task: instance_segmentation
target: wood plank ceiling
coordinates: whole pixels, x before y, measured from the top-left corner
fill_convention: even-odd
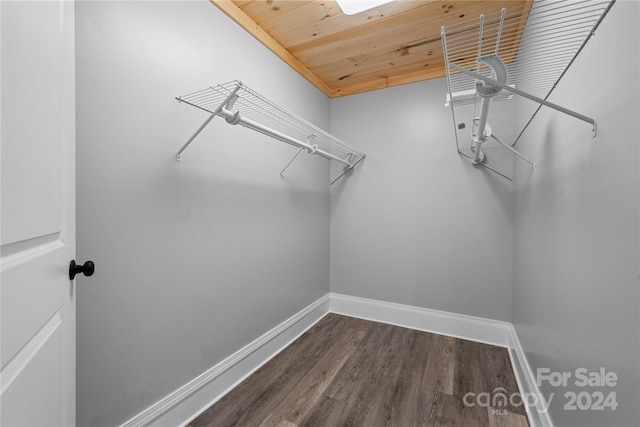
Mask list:
[[[344,15],[335,0],[210,0],[219,8],[312,83],[330,97],[336,97],[444,76],[445,70],[440,36],[441,26],[448,26],[476,18],[481,14],[496,13],[506,6],[510,16],[524,24],[533,0],[467,1],[435,0],[399,0],[353,15]]]

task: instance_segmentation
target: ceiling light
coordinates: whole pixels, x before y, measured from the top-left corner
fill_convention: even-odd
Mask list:
[[[393,1],[394,0],[336,0],[343,13],[346,15],[353,15],[376,7]]]

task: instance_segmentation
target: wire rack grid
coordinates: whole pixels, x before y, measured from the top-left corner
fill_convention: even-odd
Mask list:
[[[615,0],[537,0],[530,3],[529,11],[503,9],[501,13],[482,15],[477,18],[442,28],[443,49],[447,66],[448,93],[446,102],[451,108],[454,121],[458,152],[469,158],[472,154],[472,135],[475,131],[475,123],[481,99],[476,92],[476,79],[454,68],[451,64],[466,68],[488,78],[493,78],[492,70],[478,61],[480,57],[496,54],[504,63],[508,72],[507,85],[546,101],[593,33]],[[515,145],[542,105],[522,98],[506,90],[502,91],[492,99],[490,118],[492,128],[511,146]],[[503,154],[490,156],[485,165],[509,179],[513,179],[513,155],[497,143],[488,142],[482,147]],[[514,114],[516,102],[518,114]]]
[[[224,118],[231,123],[228,110],[234,110],[234,114],[239,114],[243,117],[259,123],[268,129],[253,127],[251,129],[290,144],[290,138],[282,138],[277,135],[285,134],[289,137],[326,151],[350,164],[349,168],[354,166],[364,158],[365,154],[292,112],[265,97],[241,82],[236,80],[177,97],[179,101]],[[246,126],[242,120],[239,125]]]

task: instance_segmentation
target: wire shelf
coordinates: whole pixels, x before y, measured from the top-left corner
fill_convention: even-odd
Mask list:
[[[284,167],[281,175],[302,150],[310,154],[315,154],[337,162],[345,166],[340,174],[330,183],[334,182],[365,158],[365,154],[260,94],[239,81],[231,81],[178,97],[177,100],[212,114],[209,118],[183,146],[178,152],[177,159],[181,160],[181,154],[213,117],[218,116],[223,118],[230,124],[238,124],[299,148],[298,154]]]
[[[591,36],[615,0],[536,0],[530,4],[530,10],[526,13],[505,9],[501,12],[482,15],[477,18],[442,28],[443,49],[447,66],[448,90],[446,105],[451,107],[456,133],[457,150],[466,157],[474,158],[479,131],[478,126],[482,98],[475,89],[481,78],[494,79],[495,72],[479,59],[494,55],[500,58],[506,68],[508,76],[505,87],[491,99],[491,121],[492,131],[497,132],[506,145],[490,139],[482,145],[482,149],[491,148],[494,152],[505,151],[509,155],[489,155],[481,164],[513,180],[513,147],[543,104],[550,106],[592,124],[595,132],[595,120],[548,102],[548,98]],[[517,105],[518,115],[514,114]]]

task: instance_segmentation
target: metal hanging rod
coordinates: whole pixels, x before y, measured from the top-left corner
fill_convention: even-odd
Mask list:
[[[451,63],[450,66],[461,72],[469,75],[475,78],[486,82],[505,90],[524,97],[538,103],[549,107],[591,124],[594,126],[594,133],[596,124],[595,120],[591,118],[540,98],[534,96],[503,83],[466,69],[455,64]]]
[[[513,147],[541,106],[550,107],[591,124],[595,135],[596,124],[594,119],[565,107],[549,102],[548,98],[611,7],[615,0],[535,0],[527,6],[494,12],[442,28],[441,34],[446,68],[448,93],[446,103],[451,108],[458,152],[478,163],[500,172],[502,176],[512,177],[512,167],[505,161],[506,169],[496,163],[495,154],[488,161],[481,153],[481,147],[488,147],[522,157]],[[506,103],[518,103],[518,115],[513,114],[514,106],[508,107]],[[496,67],[508,76],[505,80],[496,75]],[[486,64],[486,59],[496,56],[493,67]],[[459,117],[465,118],[469,127],[457,122]],[[523,103],[517,100],[523,98],[535,101]],[[496,130],[503,138],[491,135]],[[492,128],[487,123],[490,114]],[[484,87],[485,93],[478,92]]]
[[[331,184],[364,159],[365,154],[357,150],[302,118],[280,106],[238,81],[232,81],[175,98],[179,101],[210,113],[209,117],[205,121],[178,151],[176,157],[181,162],[182,153],[210,122],[216,115],[224,118],[227,123],[234,125],[238,124],[244,127],[259,132],[300,149],[280,173],[281,177],[302,150],[337,162],[344,166],[344,171]]]

